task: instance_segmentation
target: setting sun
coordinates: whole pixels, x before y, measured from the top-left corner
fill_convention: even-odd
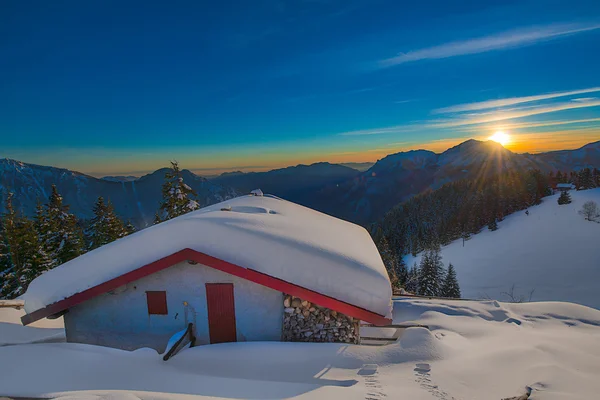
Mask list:
[[[489,140],[495,141],[495,142],[499,143],[504,146],[510,143],[510,135],[502,131],[498,131],[493,134],[493,135],[489,137]]]

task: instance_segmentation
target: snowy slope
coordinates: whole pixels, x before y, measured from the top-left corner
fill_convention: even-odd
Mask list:
[[[186,248],[190,248],[246,268],[256,270],[385,316],[390,313],[391,286],[388,276],[378,251],[368,232],[363,228],[287,201],[271,197],[247,195],[195,211],[140,231],[85,254],[41,275],[31,283],[22,298],[28,313],[114,278]]]
[[[542,204],[529,209],[530,215],[521,212],[511,215],[498,224],[499,230],[492,232],[486,229],[474,236],[463,245],[460,239],[441,249],[444,264],[452,263],[456,268],[463,297],[470,298],[488,297],[507,301],[505,293],[515,284],[517,294],[527,296],[531,290],[535,290],[532,297],[534,301],[556,300],[573,302],[600,309],[600,294],[598,290],[600,278],[600,224],[587,221],[577,213],[585,201],[593,200],[600,204],[600,188],[586,191],[571,192],[573,201],[570,205],[559,206],[557,202],[558,194],[545,198]],[[407,256],[406,261],[409,266],[420,261],[420,257]]]
[[[166,363],[154,350],[144,349],[130,352],[94,346],[62,343],[0,347],[0,360],[11,360],[12,368],[4,369],[0,375],[0,396],[40,396],[67,399],[148,399],[233,398],[270,399],[288,398],[303,399],[372,399],[451,400],[500,399],[531,392],[531,400],[594,399],[600,391],[597,368],[600,364],[600,311],[578,305],[563,303],[504,304],[493,301],[452,301],[397,299],[394,305],[394,323],[413,321],[429,325],[431,330],[416,328],[406,329],[395,344],[379,347],[318,343],[247,342],[203,346],[185,350]]]
[[[22,326],[20,318],[25,314],[25,310],[18,310],[11,308],[0,308],[0,347],[10,345],[31,343],[54,342],[60,342],[65,341],[64,323],[62,317],[52,320],[44,319],[35,322],[28,326]]]

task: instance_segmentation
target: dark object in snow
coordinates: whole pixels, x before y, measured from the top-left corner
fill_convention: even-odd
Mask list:
[[[187,328],[185,332],[182,336],[167,352],[163,357],[163,360],[166,361],[175,355],[185,347],[189,342],[190,347],[194,347],[196,338],[193,333],[193,324],[189,323]]]
[[[529,211],[527,210],[526,209],[525,213],[528,217],[529,214]]]

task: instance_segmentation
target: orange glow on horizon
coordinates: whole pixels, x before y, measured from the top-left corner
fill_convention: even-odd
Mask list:
[[[260,151],[220,158],[211,158],[199,157],[193,154],[178,157],[174,154],[165,154],[163,162],[152,157],[134,161],[119,157],[106,164],[99,157],[94,164],[86,163],[86,169],[79,165],[55,165],[101,177],[108,175],[126,175],[143,176],[167,165],[169,159],[177,159],[182,167],[190,170],[199,175],[209,176],[239,170],[243,172],[259,172],[303,164],[310,164],[318,162],[343,163],[353,163],[374,162],[388,155],[404,151],[424,149],[440,153],[471,138],[484,141],[490,139],[499,128],[482,135],[475,135],[471,132],[461,137],[447,138],[418,143],[381,144],[374,148],[360,149],[349,148],[337,150],[320,149],[316,151],[307,149],[303,150],[272,151],[267,154]],[[591,128],[587,129],[528,133],[510,133],[510,141],[504,146],[509,150],[516,153],[537,153],[558,150],[576,149],[600,139],[600,129]],[[110,165],[110,170],[102,168]]]

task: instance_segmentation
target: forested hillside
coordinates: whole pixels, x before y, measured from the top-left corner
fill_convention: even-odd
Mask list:
[[[484,177],[473,180],[463,180],[447,184],[436,190],[426,192],[416,196],[390,210],[381,221],[372,227],[372,234],[391,276],[398,279],[397,285],[404,287],[411,272],[404,263],[403,256],[410,254],[415,255],[425,250],[435,250],[457,239],[468,240],[483,229],[498,230],[498,222],[513,213],[541,203],[542,198],[551,194],[551,187],[559,182],[570,182],[578,188],[584,190],[600,186],[600,170],[587,168],[578,172],[545,174],[537,170],[521,171],[508,171],[490,178]]]

